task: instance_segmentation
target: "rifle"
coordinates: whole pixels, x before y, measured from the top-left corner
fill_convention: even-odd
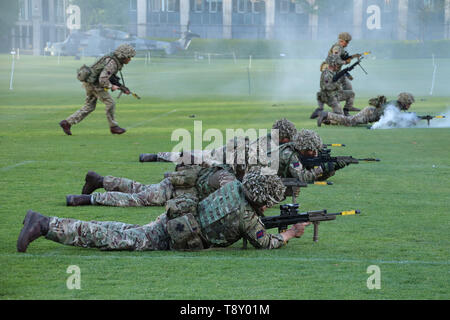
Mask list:
[[[352,65],[348,67],[343,69],[334,75],[332,80],[334,81],[332,82],[337,82],[341,77],[346,76],[352,76],[348,73],[351,71],[358,65],[360,66],[363,71],[367,74],[366,70],[360,65],[361,62],[364,57],[359,57],[357,62],[353,63]]]
[[[109,78],[109,80],[111,83],[112,84],[118,86],[120,91],[121,91],[118,96],[117,98],[119,99],[122,94],[123,93],[127,94],[131,94],[133,96],[137,99],[141,99],[136,93],[129,91],[131,90],[119,81],[122,79],[114,74]],[[123,77],[122,78],[123,80]]]
[[[423,120],[427,120],[428,127],[430,124],[430,120],[435,119],[442,119],[446,117],[442,115],[435,116],[427,115],[423,116],[416,116],[420,119]]]
[[[341,156],[333,157],[328,153],[319,153],[318,157],[313,157],[309,158],[303,157],[301,159],[301,163],[307,168],[313,168],[321,165],[325,163],[330,162],[336,163],[339,161],[344,161],[348,164],[357,164],[361,161],[368,162],[378,162],[382,160],[375,158],[362,158],[358,159],[351,156]]]
[[[318,226],[321,221],[328,221],[335,220],[336,216],[343,215],[351,215],[360,214],[360,210],[343,211],[336,213],[328,213],[326,209],[321,210],[298,213],[299,203],[291,204],[280,205],[280,216],[270,216],[262,217],[261,219],[266,229],[277,228],[279,233],[284,232],[288,227],[290,225],[303,222],[313,222],[314,228],[313,241],[318,243]]]
[[[339,57],[343,60],[346,60],[350,59],[359,58],[366,55],[371,54],[371,51],[367,51],[362,53],[363,54],[354,54],[350,56],[348,52],[347,51],[343,51],[345,52]]]
[[[303,188],[307,187],[308,183],[303,182],[296,178],[281,178],[282,182],[286,188],[286,195],[291,195],[292,197],[292,202],[294,203],[298,202],[296,200],[296,193],[299,188]]]

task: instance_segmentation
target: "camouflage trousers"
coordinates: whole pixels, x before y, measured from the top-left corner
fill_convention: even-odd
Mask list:
[[[352,116],[345,116],[338,114],[332,113],[328,113],[327,119],[336,123],[340,125],[349,126],[355,126],[361,124],[366,124],[370,122],[375,122],[379,120],[379,116],[375,107],[367,107],[362,110],[356,114]]]
[[[110,127],[117,126],[118,124],[115,120],[115,103],[113,99],[109,93],[102,88],[93,85],[88,83],[83,83],[86,91],[86,96],[85,105],[79,110],[74,113],[66,119],[69,124],[73,125],[79,123],[93,111],[95,110],[98,98],[105,104],[106,116]]]
[[[104,189],[108,191],[104,193],[96,192],[92,193],[92,203],[95,204],[110,206],[126,207],[137,206],[163,206],[170,199],[176,196],[175,189],[169,178],[163,179],[160,183],[147,185],[125,178],[121,178],[110,176],[105,176],[103,182]]]
[[[341,101],[345,101],[344,109],[349,109],[353,107],[355,94],[352,90],[339,90],[336,95],[328,98],[328,99],[324,101],[319,98],[317,99],[318,105],[320,110],[323,110],[324,104],[328,105],[332,108],[333,112],[334,113],[339,114],[343,114],[343,111],[341,106],[339,102]]]
[[[166,214],[161,214],[155,221],[143,226],[129,224],[118,222],[82,221],[73,219],[50,217],[49,230],[45,237],[50,240],[63,244],[88,248],[98,248],[104,250],[129,250],[133,251],[156,250],[169,250],[170,237],[167,232],[167,219]]]

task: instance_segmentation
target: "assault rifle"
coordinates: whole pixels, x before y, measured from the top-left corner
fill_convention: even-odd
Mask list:
[[[286,231],[289,225],[304,222],[312,222],[314,226],[313,242],[318,242],[318,226],[321,221],[328,221],[335,220],[336,216],[343,215],[351,215],[360,214],[360,210],[343,211],[336,213],[328,213],[326,209],[321,210],[298,213],[299,203],[291,204],[280,205],[280,216],[270,216],[262,217],[261,219],[266,229],[277,228],[279,233]]]
[[[299,188],[304,188],[308,186],[308,184],[321,185],[332,185],[333,183],[334,182],[324,181],[315,181],[312,183],[307,183],[303,182],[296,178],[281,178],[283,184],[286,188],[287,189],[285,195],[288,196],[292,196],[292,203],[296,203],[296,192],[297,192]]]
[[[119,99],[122,94],[123,93],[127,94],[131,94],[133,96],[137,99],[141,99],[136,93],[129,91],[131,90],[119,81],[122,79],[114,74],[109,78],[109,80],[111,83],[112,84],[119,87],[120,92],[117,98]]]
[[[300,179],[294,178],[281,178],[282,182],[286,188],[286,193],[284,193],[288,196],[292,196],[292,202],[294,203],[298,202],[296,200],[296,194],[299,188],[304,188],[308,186],[308,184],[299,180]]]
[[[430,120],[435,119],[442,119],[446,117],[442,115],[435,116],[427,115],[423,116],[416,116],[420,119],[423,120],[427,120],[428,127],[430,124]]]
[[[340,78],[344,76],[348,76],[350,77],[352,76],[348,73],[351,71],[358,65],[359,65],[364,72],[364,73],[368,74],[367,73],[364,68],[360,65],[361,62],[364,57],[359,57],[357,62],[353,63],[352,65],[348,67],[343,69],[334,75],[332,80],[334,81],[332,82],[337,82]]]
[[[348,52],[347,51],[343,51],[345,52],[341,55],[341,59],[343,60],[347,60],[350,59],[359,58],[363,56],[367,55],[371,53],[371,51],[368,51],[361,54],[354,54],[350,56]]]
[[[368,162],[378,162],[382,160],[375,158],[362,158],[358,159],[351,156],[341,156],[333,157],[328,153],[319,153],[318,157],[309,157],[311,158],[303,157],[301,159],[301,163],[307,168],[313,168],[329,162],[338,163],[338,161],[345,161],[347,165],[350,164],[357,164],[361,161]]]

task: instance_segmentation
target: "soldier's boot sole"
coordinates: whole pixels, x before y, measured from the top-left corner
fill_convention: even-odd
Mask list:
[[[76,206],[91,205],[91,195],[67,195],[66,198],[66,205],[69,206]]]
[[[72,135],[71,131],[70,130],[71,126],[67,120],[61,120],[63,121],[59,122],[60,127],[63,129],[64,133],[68,135]]]
[[[318,117],[321,111],[322,113],[323,109],[317,108],[318,109],[314,110],[315,111],[311,114],[310,119],[314,119]]]
[[[103,188],[103,176],[100,175],[95,172],[91,171],[89,171],[86,176],[85,179],[85,183],[82,189],[82,195],[86,195],[90,194],[96,190],[96,189]]]
[[[139,158],[139,162],[156,162],[158,161],[158,157],[157,154],[145,153],[147,154],[140,154]]]
[[[24,227],[22,229],[19,235],[17,242],[17,252],[26,252],[27,248],[30,243],[38,238],[47,234],[49,222],[49,218],[31,210],[28,210],[23,222]]]
[[[118,135],[125,133],[126,131],[127,130],[118,126],[113,126],[115,127],[110,127],[110,132],[113,134],[120,134]]]

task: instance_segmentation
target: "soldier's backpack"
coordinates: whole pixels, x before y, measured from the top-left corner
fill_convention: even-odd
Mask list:
[[[91,66],[84,65],[80,67],[77,71],[77,79],[82,82],[87,82],[92,84],[97,82],[101,72],[110,61],[112,59],[117,63],[119,71],[121,69],[122,65],[118,59],[112,54],[104,56],[99,59]]]

